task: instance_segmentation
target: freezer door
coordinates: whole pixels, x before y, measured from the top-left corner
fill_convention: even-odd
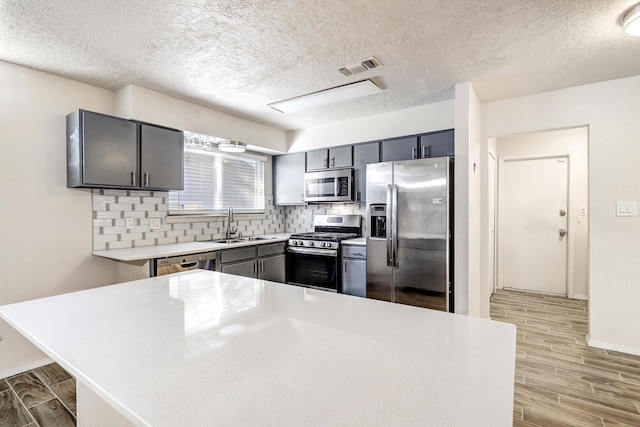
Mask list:
[[[449,225],[448,204],[449,158],[432,158],[394,163],[394,183],[398,188],[397,203],[397,267],[394,273],[394,301],[399,303],[447,311],[448,305],[448,243]]]
[[[392,273],[393,267],[388,266],[387,241],[389,236],[381,237],[374,237],[370,236],[372,220],[371,207],[375,205],[385,205],[387,201],[387,191],[388,185],[392,184],[393,163],[388,161],[383,163],[367,164],[366,186],[367,208],[367,253],[366,274],[367,282],[366,297],[387,301],[392,301]],[[387,215],[391,212],[386,209]]]

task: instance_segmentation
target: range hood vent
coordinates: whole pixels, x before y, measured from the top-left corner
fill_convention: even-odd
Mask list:
[[[370,57],[365,59],[360,62],[348,65],[344,67],[339,70],[343,75],[348,76],[366,71],[375,68],[382,66],[382,64],[374,57]]]

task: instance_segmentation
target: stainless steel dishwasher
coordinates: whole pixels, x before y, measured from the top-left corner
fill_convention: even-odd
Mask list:
[[[153,259],[150,265],[150,273],[152,277],[197,269],[202,269],[216,271],[218,263],[218,252],[209,252],[205,253],[202,253],[163,258]]]
[[[367,246],[360,244],[351,244],[347,242],[342,242],[342,293],[362,297],[366,297],[366,254]]]

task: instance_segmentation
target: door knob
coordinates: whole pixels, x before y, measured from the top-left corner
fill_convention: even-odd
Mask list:
[[[564,229],[560,229],[559,232],[560,237],[564,237],[567,233],[568,232]]]
[[[562,218],[563,217],[566,215],[566,210],[562,209],[560,209],[559,214]]]

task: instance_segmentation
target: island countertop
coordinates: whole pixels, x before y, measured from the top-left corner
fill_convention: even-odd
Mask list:
[[[515,327],[509,324],[208,271],[198,270],[119,284],[0,307],[0,316],[76,377],[79,384],[92,392],[134,425],[150,426],[271,425],[364,425],[511,426],[512,420],[515,356]],[[95,425],[84,416],[80,395],[78,406],[78,424]]]

